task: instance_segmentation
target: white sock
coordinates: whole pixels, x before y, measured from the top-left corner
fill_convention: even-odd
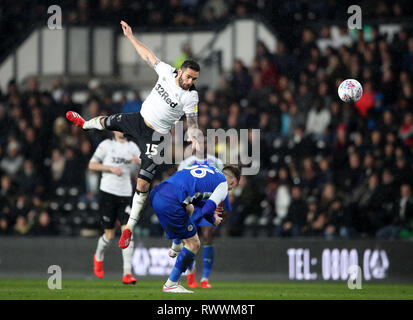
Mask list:
[[[172,243],[171,249],[174,250],[174,251],[179,253],[182,249],[183,248],[183,244],[182,242],[179,244],[177,244],[173,242]]]
[[[177,284],[177,282],[174,282],[169,279],[168,279],[166,283],[165,284],[166,287],[170,287],[173,286]]]
[[[105,260],[104,259],[104,252],[107,247],[111,244],[111,240],[108,240],[105,236],[105,234],[104,234],[99,238],[98,243],[98,245],[96,251],[96,260],[101,261]]]
[[[93,118],[87,121],[86,120],[83,126],[83,129],[87,129],[85,130],[91,129],[104,130],[104,128],[101,123],[100,120],[104,116],[100,116]]]
[[[132,238],[128,247],[122,250],[123,262],[123,273],[124,275],[133,273],[132,272],[132,257],[134,249],[134,243],[133,238]]]
[[[132,231],[134,226],[135,226],[139,219],[143,208],[146,202],[149,192],[140,192],[136,191],[134,194],[132,202],[132,207],[130,212],[130,216],[128,220],[127,225]]]

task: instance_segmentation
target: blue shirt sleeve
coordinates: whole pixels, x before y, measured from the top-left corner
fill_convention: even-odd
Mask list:
[[[216,206],[215,202],[209,199],[208,199],[205,204],[202,208],[202,213],[205,219],[209,222],[213,224],[214,224],[215,221],[214,212],[216,208]]]

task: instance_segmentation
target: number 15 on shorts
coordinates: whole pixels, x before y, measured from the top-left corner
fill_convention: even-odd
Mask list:
[[[154,144],[146,144],[146,146],[147,150],[146,150],[145,154],[149,156],[153,156],[157,155],[158,152],[157,147],[158,149],[158,145]]]

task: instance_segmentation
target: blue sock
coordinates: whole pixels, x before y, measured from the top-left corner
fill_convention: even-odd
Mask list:
[[[182,241],[179,239],[173,239],[173,243],[176,244],[178,244],[179,245]]]
[[[204,246],[203,259],[203,278],[209,278],[210,273],[212,269],[214,260],[214,246],[212,245],[210,246]]]
[[[185,272],[187,268],[191,265],[194,260],[195,256],[196,255],[185,247],[183,247],[176,260],[175,266],[174,267],[169,277],[169,281],[177,282],[179,279],[182,273]]]
[[[192,271],[194,267],[194,261],[191,261],[193,262],[189,265],[188,270],[188,271],[192,272]]]

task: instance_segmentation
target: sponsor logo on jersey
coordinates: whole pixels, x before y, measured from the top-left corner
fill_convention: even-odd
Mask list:
[[[131,160],[127,160],[123,158],[119,157],[112,157],[112,162],[118,164],[130,164],[131,162]]]
[[[157,84],[155,87],[155,89],[164,101],[173,108],[175,108],[178,104],[177,102],[173,102],[169,96],[169,95],[161,85],[162,84],[157,83]]]

